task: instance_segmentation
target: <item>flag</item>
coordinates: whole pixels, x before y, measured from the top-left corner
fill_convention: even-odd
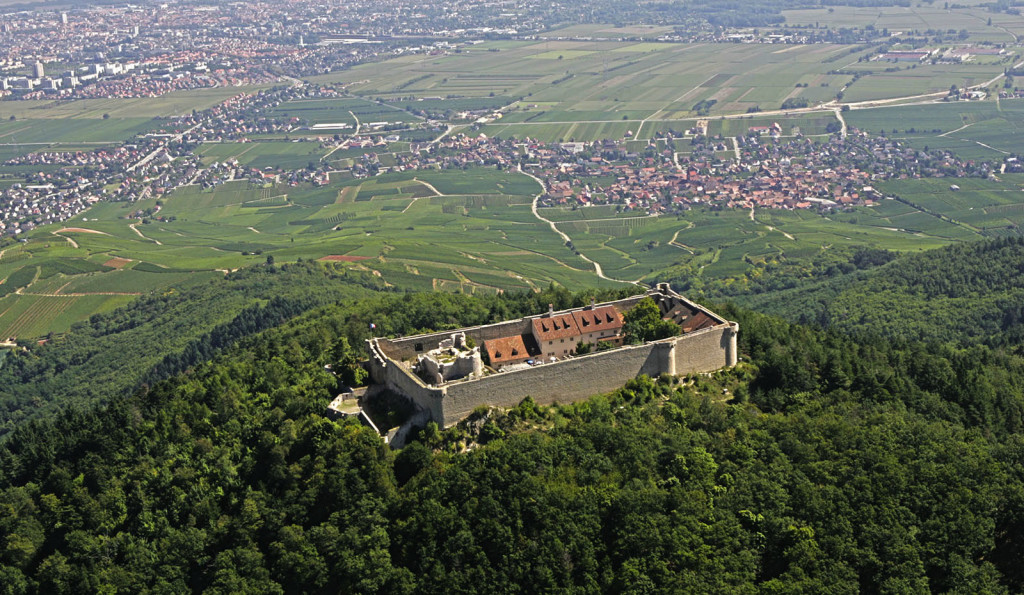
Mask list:
[[[375,329],[376,327],[375,323],[370,323],[369,328],[371,329]]]

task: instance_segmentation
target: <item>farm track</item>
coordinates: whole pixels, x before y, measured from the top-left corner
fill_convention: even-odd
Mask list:
[[[431,184],[418,179],[414,177],[412,180],[422,185],[430,190],[435,193],[437,197],[446,196],[439,191]],[[423,198],[433,198],[431,197],[413,197],[410,201],[408,205],[401,212],[401,214],[405,214],[417,201]]]
[[[60,235],[56,232],[50,232],[54,235],[65,240],[71,244],[72,248],[77,249],[80,247],[72,238]],[[0,258],[2,258],[2,252],[0,252]]]
[[[77,249],[79,248],[79,244],[71,238],[60,234],[64,231],[76,232],[91,233],[103,235],[110,235],[102,232],[94,230],[79,228],[63,228],[50,233],[65,240],[71,244],[72,248]]]
[[[679,248],[688,252],[693,256],[696,252],[691,247],[681,243],[677,241],[678,236],[681,231],[684,231],[684,229],[679,229],[674,234],[672,238],[669,242],[669,245]],[[693,227],[693,223],[690,221],[690,226],[685,229],[689,229]]]
[[[795,237],[788,233],[783,231],[779,230],[772,226],[756,220],[754,216],[754,207],[752,206],[750,210],[749,217],[752,222],[758,223],[765,226],[769,231],[777,231],[787,238],[795,241]]]
[[[160,241],[150,238],[144,235],[141,231],[136,228],[136,224],[132,222],[129,226],[135,234],[144,239],[153,242],[157,245],[164,245]]]
[[[352,116],[356,123],[356,126],[354,131],[353,136],[358,136],[360,131],[361,124],[360,121],[353,111],[349,110],[350,115]]]
[[[837,107],[834,111],[835,116],[841,125],[840,135],[844,140],[847,136],[847,132],[848,130],[847,123],[842,114],[842,108]]]
[[[439,142],[457,128],[455,126],[448,124],[446,131],[436,138],[428,143],[429,145],[433,145]]]
[[[542,180],[535,176],[522,170],[521,166],[517,166],[517,170],[538,182],[541,188],[541,192],[537,193],[531,203],[531,210],[534,216],[542,222],[547,223],[551,230],[561,237],[566,244],[571,244],[572,240],[568,235],[558,229],[554,222],[545,218],[539,214],[537,206],[539,199],[545,192],[545,186]],[[612,278],[605,275],[600,264],[592,260],[581,253],[577,252],[580,258],[593,265],[597,276],[605,280],[621,283],[642,286],[638,281],[631,281]]]

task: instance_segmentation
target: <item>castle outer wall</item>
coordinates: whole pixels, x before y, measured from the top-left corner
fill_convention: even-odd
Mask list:
[[[375,339],[370,341],[370,372],[374,381],[406,396],[430,413],[432,419],[444,427],[454,425],[480,406],[514,407],[528,395],[541,405],[575,402],[597,394],[613,391],[640,374],[656,377],[663,373],[675,375],[712,371],[735,364],[737,360],[736,336],[739,326],[735,323],[724,323],[719,325],[663,340],[575,357],[552,363],[488,375],[482,378],[452,382],[436,386],[426,384],[409,369],[396,360],[417,354],[416,345],[426,346],[450,335],[452,331],[395,340]],[[529,325],[529,318],[481,327],[459,329],[477,342],[517,332]]]
[[[540,405],[575,402],[620,388],[629,380],[643,374],[653,377],[666,373],[675,375],[712,371],[735,364],[727,356],[737,326],[724,325],[703,330],[684,336],[582,356],[549,364],[491,375],[478,380],[450,384],[444,387],[446,393],[443,399],[443,423],[445,427],[455,424],[481,405],[511,408],[530,395]]]

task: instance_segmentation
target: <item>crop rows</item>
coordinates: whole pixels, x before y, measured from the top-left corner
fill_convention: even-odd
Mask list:
[[[19,299],[32,299],[32,303],[0,333],[4,337],[30,335],[37,329],[44,329],[80,298],[76,297],[53,297],[23,296]]]

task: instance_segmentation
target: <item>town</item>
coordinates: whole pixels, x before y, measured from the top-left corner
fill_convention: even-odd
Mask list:
[[[455,51],[486,40],[506,39],[523,40],[590,41],[592,36],[551,34],[550,28],[568,17],[579,18],[567,5],[526,2],[510,10],[502,4],[464,0],[435,4],[395,1],[385,7],[363,0],[334,7],[303,0],[285,4],[262,2],[239,4],[167,4],[85,7],[59,11],[23,11],[0,14],[0,99],[156,97],[174,91],[216,87],[263,85],[345,69],[360,63],[407,54],[434,54]],[[679,7],[658,9],[640,4],[621,15],[622,7],[614,6],[617,18],[674,23],[673,32],[653,35],[625,33],[617,39],[667,43],[860,44],[856,48],[874,47],[872,55],[860,58],[892,63],[969,61],[979,56],[1012,58],[1006,50],[989,41],[966,45],[967,30],[892,30],[873,27],[786,26],[780,15],[734,15],[709,7],[692,12]],[[592,1],[591,18],[601,22],[612,3]]]
[[[965,160],[948,151],[915,149],[884,135],[853,129],[817,138],[804,137],[798,129],[783,130],[781,125],[749,126],[746,134],[734,137],[706,136],[706,122],[699,121],[689,130],[661,134],[638,151],[628,138],[586,142],[544,143],[528,138],[493,139],[471,131],[448,134],[450,124],[422,116],[400,126],[365,126],[361,131],[342,130],[345,134],[323,135],[300,118],[267,115],[275,107],[294,99],[337,99],[345,96],[343,89],[327,86],[296,85],[235,96],[207,110],[158,122],[158,127],[115,147],[63,152],[46,150],[8,159],[3,166],[24,168],[47,165],[48,171],[28,174],[25,182],[12,184],[0,194],[0,235],[18,235],[43,224],[68,220],[99,200],[130,202],[164,195],[181,186],[195,184],[210,186],[233,180],[250,180],[255,184],[276,183],[325,185],[336,171],[326,158],[299,169],[282,168],[258,169],[231,160],[205,165],[195,151],[205,143],[252,142],[251,136],[274,133],[290,135],[293,142],[315,143],[329,150],[354,150],[360,154],[346,173],[358,178],[421,169],[459,170],[475,165],[522,171],[544,184],[538,207],[614,205],[625,211],[654,215],[683,211],[696,205],[731,208],[833,209],[872,204],[883,197],[872,186],[880,180],[932,177],[988,177],[997,172],[1019,170],[1020,164],[1014,155],[997,162]],[[426,132],[431,140],[410,142],[407,150],[392,153],[388,146],[408,132]],[[491,109],[457,115],[472,120],[495,115]]]
[[[398,2],[384,11],[376,2],[347,3],[341,8],[310,2],[281,4],[257,2],[240,5],[167,5],[82,8],[61,12],[35,11],[0,14],[0,97],[31,99],[50,96],[82,98],[100,97],[109,98],[154,97],[176,90],[224,86],[257,85],[344,68],[366,60],[405,53],[441,51],[466,38],[479,39],[515,35],[519,28],[541,28],[541,15],[505,14],[486,4],[455,2],[432,6]]]

